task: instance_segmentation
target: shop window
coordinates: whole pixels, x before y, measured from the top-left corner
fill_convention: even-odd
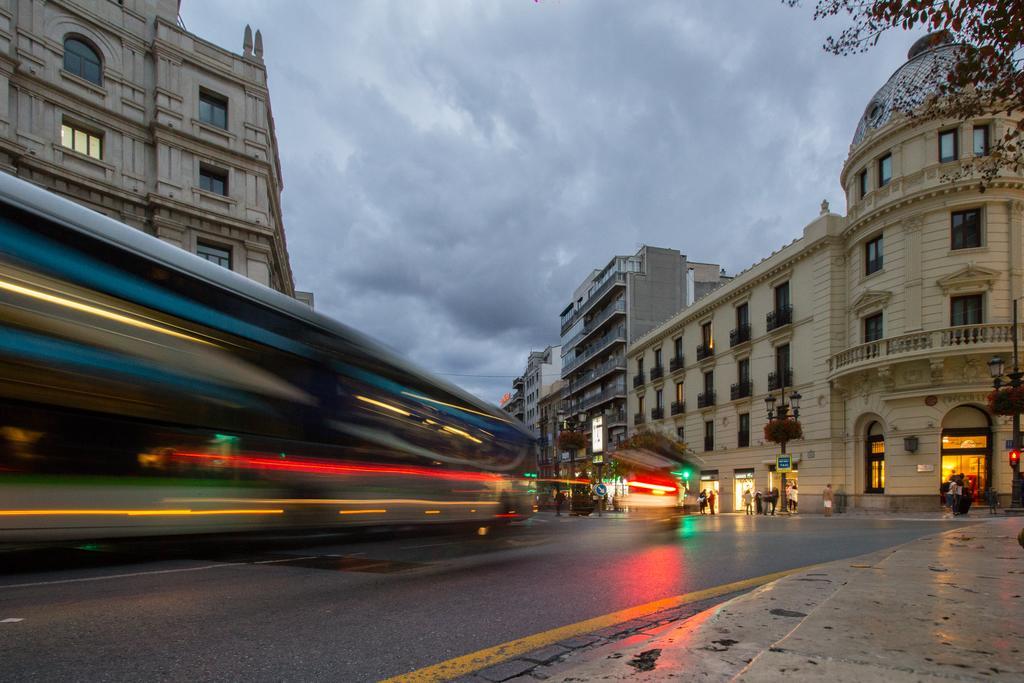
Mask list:
[[[951,249],[955,250],[959,249],[981,247],[981,213],[979,209],[973,209],[964,211],[952,212],[951,217]]]
[[[892,179],[892,154],[887,154],[878,160],[878,166],[879,187],[882,187],[888,184]]]
[[[65,123],[61,127],[61,143],[63,147],[71,149],[81,154],[89,156],[98,160],[102,160],[102,137],[97,134],[83,130],[78,126]]]
[[[951,298],[951,307],[950,322],[951,326],[974,325],[983,324],[983,299],[981,294],[976,295],[960,296]]]
[[[80,38],[69,37],[64,40],[64,70],[76,76],[80,77],[97,85],[102,85],[102,64],[98,52]]]
[[[883,338],[883,314],[880,312],[864,318],[864,332],[863,339],[864,343],[877,341]]]
[[[973,127],[973,155],[979,157],[989,155],[989,126],[983,125]]]
[[[957,129],[953,129],[944,131],[939,134],[939,161],[944,163],[956,160],[958,156]]]
[[[884,493],[885,479],[885,442],[881,427],[878,422],[873,422],[869,427],[867,436],[865,457],[866,469],[865,493]]]
[[[883,236],[879,235],[865,244],[865,274],[869,275],[881,270],[883,265]]]

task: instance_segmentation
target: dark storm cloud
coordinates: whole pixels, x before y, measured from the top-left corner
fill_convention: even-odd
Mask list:
[[[731,272],[748,266],[794,238],[816,214],[822,197],[844,210],[838,177],[857,120],[871,95],[901,62],[911,39],[893,40],[866,56],[836,59],[819,48],[830,26],[811,22],[807,12],[764,0],[708,3],[519,0],[313,3],[226,0],[184,1],[182,9],[187,28],[229,49],[240,50],[244,23],[262,29],[285,180],[284,211],[293,268],[298,286],[315,291],[319,309],[375,336],[432,371],[469,375],[512,375],[522,370],[527,350],[558,342],[557,317],[577,284],[591,269],[644,243],[678,248],[695,260],[720,262]],[[506,378],[448,376],[485,399],[496,400],[510,383]]]

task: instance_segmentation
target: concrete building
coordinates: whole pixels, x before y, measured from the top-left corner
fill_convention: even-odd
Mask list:
[[[290,295],[295,295],[281,212],[282,179],[260,32],[239,29],[241,55],[216,46],[186,31],[178,21],[178,0],[0,0],[0,168]]]
[[[643,245],[633,256],[615,256],[602,269],[594,271],[584,279],[561,314],[562,379],[567,382],[563,411],[588,424],[592,418],[601,415],[608,442],[615,443],[625,438],[627,426],[626,405],[626,352],[630,341],[645,334],[681,309],[695,297],[712,290],[726,280],[717,265],[691,262],[677,250]]]
[[[800,509],[821,510],[821,490],[829,482],[857,509],[936,510],[940,484],[954,473],[964,473],[977,496],[994,484],[1004,504],[1009,500],[1011,473],[1004,444],[1011,436],[1009,419],[991,415],[985,402],[993,386],[986,363],[996,353],[1011,363],[1012,301],[1024,295],[1024,177],[1005,171],[982,193],[976,178],[955,174],[1015,122],[997,114],[968,121],[935,121],[914,125],[894,111],[897,102],[928,96],[940,65],[951,59],[953,47],[931,38],[917,42],[905,62],[867,105],[839,178],[848,198],[845,217],[827,211],[803,229],[802,236],[637,340],[628,361],[639,373],[660,355],[672,358],[669,373],[638,382],[628,396],[631,429],[654,429],[682,438],[703,462],[700,487],[719,489],[722,510],[743,509],[739,497],[747,486],[763,490],[780,484],[773,467],[779,446],[763,441],[767,394],[796,389],[802,396],[800,416],[805,438],[791,443]]]
[[[539,402],[541,397],[549,392],[552,383],[560,380],[561,362],[561,346],[549,346],[542,351],[531,351],[528,357],[526,369],[524,373],[524,422],[533,430],[535,435],[540,436],[540,417]]]
[[[500,403],[500,407],[510,415],[525,423],[525,379],[522,375],[514,378],[512,391],[505,394]]]
[[[538,423],[539,434],[538,449],[538,474],[541,479],[552,479],[559,476],[559,465],[561,454],[557,446],[557,437],[561,427],[562,402],[564,397],[565,382],[557,378],[553,383],[546,385],[539,398],[538,405],[539,418]],[[542,491],[546,493],[552,486],[543,486]]]

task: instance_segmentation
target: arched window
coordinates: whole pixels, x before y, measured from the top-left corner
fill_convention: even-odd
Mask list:
[[[92,47],[79,38],[69,37],[64,40],[64,70],[98,85],[102,85],[102,67],[99,55]]]
[[[882,426],[877,422],[873,422],[868,426],[865,448],[865,460],[866,470],[865,493],[884,493],[885,477],[885,444]]]

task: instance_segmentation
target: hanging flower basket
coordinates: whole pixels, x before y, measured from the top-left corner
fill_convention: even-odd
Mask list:
[[[794,440],[803,438],[802,425],[797,419],[774,419],[767,423],[764,428],[764,437],[766,441],[774,443],[785,443]]]
[[[1024,412],[1024,386],[1015,388],[1011,387],[1007,387],[994,390],[988,395],[988,405],[989,409],[993,414],[1005,416],[1009,416]]]
[[[648,431],[642,431],[636,433],[620,444],[617,448],[648,450],[667,457],[683,457],[686,453],[686,444],[668,437],[659,433]]]
[[[558,445],[561,450],[570,451],[583,449],[586,445],[586,439],[583,433],[571,431],[561,431],[558,437]]]

